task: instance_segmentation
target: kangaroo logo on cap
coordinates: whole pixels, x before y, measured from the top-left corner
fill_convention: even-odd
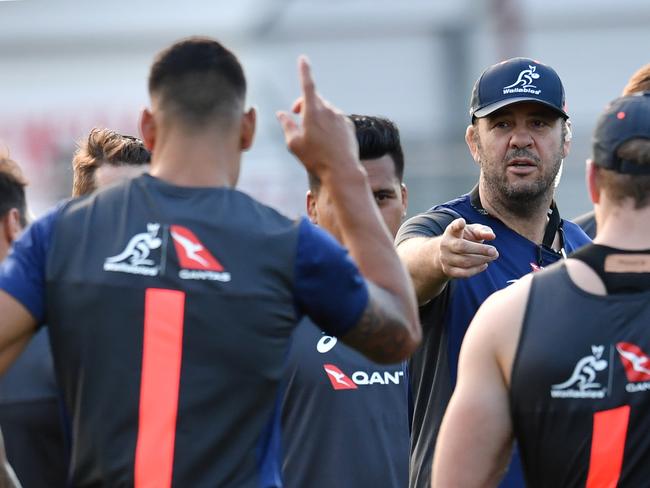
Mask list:
[[[519,87],[525,89],[536,88],[536,85],[533,84],[533,80],[540,78],[540,74],[536,73],[536,66],[529,65],[528,69],[522,70],[519,74],[516,82],[508,86],[504,87],[504,91],[511,88]]]

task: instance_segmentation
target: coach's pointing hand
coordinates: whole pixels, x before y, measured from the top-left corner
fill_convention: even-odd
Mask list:
[[[441,271],[449,278],[465,278],[470,277],[485,270],[490,262],[498,258],[498,253],[495,247],[482,243],[486,240],[493,240],[495,235],[491,228],[480,224],[467,224],[463,218],[459,218],[450,223],[445,230],[440,239],[440,250],[439,257]]]
[[[277,115],[283,129],[287,146],[294,155],[299,158],[308,171],[322,179],[359,166],[358,157],[358,146],[353,124],[346,115],[323,99],[316,91],[309,63],[306,57],[302,56],[298,59],[302,96],[293,104],[292,111],[301,115],[302,124],[296,123],[287,112],[279,111]]]

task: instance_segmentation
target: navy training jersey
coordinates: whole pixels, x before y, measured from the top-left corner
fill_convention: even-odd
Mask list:
[[[647,331],[650,320],[650,296],[649,292],[594,295],[576,286],[569,276],[565,264],[561,263],[533,276],[519,342],[512,368],[510,398],[514,432],[518,442],[527,482],[529,487],[644,487],[650,484],[650,440],[647,435],[650,424],[650,336]]]
[[[283,472],[286,488],[348,488],[365,487],[404,488],[408,482],[409,434],[408,403],[409,393],[405,362],[389,366],[376,364],[335,338],[324,333],[305,317],[295,331],[283,383],[282,418],[284,455]]]
[[[0,427],[3,433],[7,459],[25,488],[47,488],[65,486],[67,475],[69,448],[63,422],[61,398],[56,382],[49,338],[47,329],[43,328],[37,332],[17,359],[0,378]]]
[[[408,220],[400,229],[396,238],[396,245],[412,237],[432,237],[441,235],[448,224],[456,218],[463,217],[467,223],[475,223],[489,226],[497,237],[488,243],[498,250],[499,258],[491,263],[485,271],[469,278],[451,280],[440,295],[419,309],[423,332],[422,344],[409,361],[409,369],[414,405],[412,426],[410,472],[409,487],[414,488],[429,488],[434,448],[441,422],[456,382],[458,360],[461,344],[469,324],[483,301],[494,292],[507,286],[532,271],[536,271],[560,259],[559,254],[522,236],[471,202],[479,197],[476,190]],[[560,225],[564,249],[567,254],[588,243],[589,239],[576,224],[561,220]],[[524,483],[518,461],[514,459],[508,474],[502,483],[501,487],[522,487]]]
[[[345,334],[358,320],[369,300],[365,282],[345,251],[333,238],[304,219],[294,222],[232,188],[178,188],[146,174],[122,184],[64,204],[33,224],[13,246],[12,252],[0,268],[0,287],[20,301],[40,323],[48,321],[56,372],[72,421],[73,448],[71,466],[71,486],[242,487],[280,487],[279,445],[273,442],[280,423],[275,401],[292,332],[301,315],[308,314],[331,335]]]

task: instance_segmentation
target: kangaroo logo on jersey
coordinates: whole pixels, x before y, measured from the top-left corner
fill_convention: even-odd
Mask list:
[[[159,273],[159,268],[156,263],[151,257],[151,251],[161,248],[162,241],[158,234],[161,225],[157,223],[147,223],[147,232],[140,233],[133,236],[129,241],[122,252],[114,256],[106,258],[103,267],[105,271],[121,272],[149,276],[155,276]]]
[[[534,88],[538,88],[533,84],[533,80],[540,79],[540,74],[536,72],[536,66],[530,65],[525,69],[520,72],[516,81],[510,85],[503,87],[503,94],[522,93],[529,93],[537,95],[541,94],[541,90],[534,90]]]
[[[645,354],[641,348],[634,344],[625,342],[619,342],[616,346],[621,361],[625,369],[625,372],[629,383],[626,386],[626,391],[631,392],[645,391],[650,390],[650,358]]]
[[[606,389],[596,380],[598,373],[603,371],[607,368],[608,362],[602,356],[605,347],[601,345],[597,346],[591,345],[592,354],[584,357],[579,360],[574,368],[570,377],[562,383],[552,385],[550,394],[554,398],[605,398]]]
[[[345,389],[356,389],[360,386],[375,385],[399,385],[401,380],[404,376],[404,371],[380,371],[368,372],[359,370],[352,373],[349,377],[336,366],[332,364],[324,364],[323,367],[329,378],[333,388],[336,390]]]
[[[348,377],[337,367],[331,364],[324,364],[323,367],[332,385],[335,390],[339,390],[358,389],[357,385]]]
[[[222,264],[215,258],[190,229],[179,225],[172,225],[170,231],[178,258],[181,269],[178,274],[181,279],[206,280],[228,282],[231,278],[230,273],[224,271]]]

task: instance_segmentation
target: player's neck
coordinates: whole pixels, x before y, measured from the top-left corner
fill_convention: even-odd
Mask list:
[[[548,213],[552,200],[552,193],[535,201],[528,201],[524,210],[519,204],[520,208],[514,209],[511,203],[499,198],[491,192],[485,183],[481,181],[479,189],[482,205],[489,214],[499,219],[510,228],[527,239],[538,244],[542,243],[548,220]]]
[[[164,135],[157,141],[152,154],[151,175],[178,186],[201,187],[234,187],[238,180],[241,156],[237,143],[228,137],[216,137],[213,133],[194,135],[177,132],[170,132]]]
[[[593,242],[615,248],[627,250],[642,249],[648,249],[650,241],[650,207],[639,209],[634,209],[632,203],[626,205],[608,206],[610,208],[599,208],[597,215],[597,224],[598,228],[597,235]]]

